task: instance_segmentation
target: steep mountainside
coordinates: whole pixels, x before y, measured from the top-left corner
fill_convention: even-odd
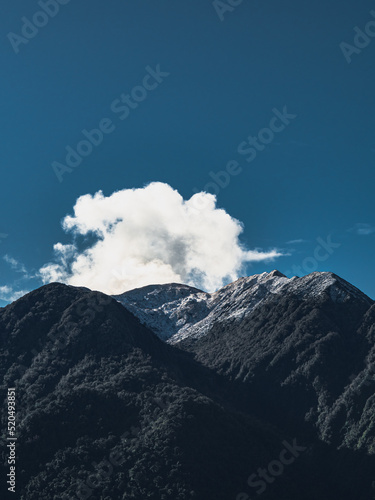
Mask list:
[[[371,453],[375,451],[374,433],[375,419],[375,303],[355,287],[332,273],[313,273],[302,278],[289,279],[277,271],[240,279],[211,295],[183,286],[184,294],[179,296],[180,285],[162,285],[128,292],[116,298],[159,335],[167,323],[168,342],[193,353],[198,361],[233,381],[240,381],[247,389],[243,399],[258,416],[291,429],[298,428],[303,432],[311,432],[324,441],[340,448],[361,449]]]
[[[329,273],[315,273],[304,278],[291,280],[290,284],[282,284],[278,292],[272,283],[266,296],[254,307],[245,308],[240,305],[241,314],[235,314],[230,309],[222,315],[199,337],[192,335],[187,337],[178,344],[180,348],[194,352],[198,361],[232,380],[240,381],[257,394],[256,401],[263,401],[258,407],[259,415],[273,415],[279,424],[282,419],[286,425],[309,427],[323,440],[336,446],[363,449],[371,453],[375,451],[374,433],[375,399],[375,305],[373,301],[343,280]],[[250,303],[254,290],[250,289]],[[248,403],[254,408],[254,400]]]

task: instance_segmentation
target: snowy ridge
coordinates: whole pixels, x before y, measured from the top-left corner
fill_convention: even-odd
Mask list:
[[[242,278],[213,293],[208,293],[189,286],[180,284],[152,285],[129,291],[114,297],[162,339],[170,343],[176,343],[187,337],[198,337],[208,332],[212,325],[216,322],[245,316],[265,302],[280,294],[290,294],[305,299],[317,297],[326,292],[333,302],[344,302],[353,297],[371,304],[372,300],[355,287],[332,273],[325,273],[315,272],[301,278],[295,277],[289,279],[277,270],[271,272]]]
[[[164,285],[152,285],[133,290],[114,297],[131,312],[138,317],[140,321],[151,329],[163,340],[167,340],[171,338],[184,327],[187,329],[209,314],[208,305],[210,294],[186,285],[172,283]]]

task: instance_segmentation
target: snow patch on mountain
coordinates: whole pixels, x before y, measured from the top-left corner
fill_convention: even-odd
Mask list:
[[[290,279],[276,270],[272,272],[241,278],[213,293],[209,293],[181,284],[152,285],[129,291],[114,297],[138,318],[144,324],[156,333],[161,339],[170,343],[176,343],[188,337],[198,337],[207,333],[214,323],[235,319],[240,319],[248,314],[265,302],[280,294],[290,294],[303,299],[317,297],[327,292],[332,302],[344,302],[354,296],[369,303],[373,303],[370,299],[356,288],[334,274],[315,272],[301,278],[295,277]]]

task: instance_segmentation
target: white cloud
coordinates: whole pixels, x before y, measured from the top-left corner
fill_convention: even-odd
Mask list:
[[[54,247],[56,259],[39,270],[44,282],[59,281],[78,286],[84,286],[111,294],[116,294],[138,287],[158,283],[181,282],[211,291],[217,289],[227,282],[237,279],[243,270],[246,263],[272,260],[282,255],[275,249],[266,252],[258,250],[245,250],[238,239],[243,230],[242,224],[223,210],[216,208],[216,197],[201,191],[185,201],[179,193],[167,184],[156,182],[139,189],[124,189],[107,197],[100,191],[93,195],[80,196],[74,207],[74,216],[67,216],[63,221],[64,231],[73,233],[75,240],[74,244],[64,245],[58,242]],[[85,249],[78,249],[77,236],[96,236],[95,243],[87,244]]]
[[[1,298],[4,294],[8,294],[12,292],[12,291],[11,287],[7,286],[1,286],[0,289],[0,294]]]
[[[367,223],[357,223],[350,231],[354,232],[358,235],[362,236],[366,236],[375,233],[375,226],[372,225]]]
[[[12,302],[16,300],[26,294],[29,291],[22,290],[18,291],[14,291],[11,286],[4,285],[6,286],[0,286],[0,300],[7,302]]]
[[[286,244],[291,245],[306,243],[307,243],[307,240],[301,239],[294,239],[296,240],[291,240],[287,242],[286,243]]]
[[[24,265],[12,257],[8,255],[6,255],[2,258],[11,266],[11,268],[17,272],[18,272],[22,273],[26,275],[28,274],[26,269]]]

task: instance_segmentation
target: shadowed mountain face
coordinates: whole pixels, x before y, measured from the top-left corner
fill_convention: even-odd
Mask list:
[[[249,500],[254,498],[288,500],[373,498],[371,484],[375,480],[374,441],[374,387],[372,368],[375,358],[375,307],[373,301],[340,278],[328,273],[316,273],[304,278],[290,280],[276,272],[239,280],[212,295],[178,284],[145,287],[114,298],[82,288],[53,284],[40,288],[0,311],[0,372],[5,399],[7,388],[16,387],[17,427],[17,496],[5,490],[4,497],[32,500],[61,498],[191,500],[210,499]],[[1,475],[5,478],[10,466],[4,466],[8,451],[3,441]],[[2,426],[6,429],[6,412],[2,411]]]
[[[283,420],[285,426],[309,426],[321,439],[338,447],[363,448],[367,451],[374,451],[374,436],[373,421],[375,413],[374,381],[375,341],[375,306],[351,296],[342,302],[334,302],[328,292],[307,301],[289,294],[273,298],[243,317],[224,320],[213,325],[205,335],[197,339],[186,339],[179,343],[180,347],[194,352],[198,361],[231,379],[240,381],[256,395],[255,403],[261,416],[274,415],[274,422]],[[254,408],[254,400],[248,403]]]

